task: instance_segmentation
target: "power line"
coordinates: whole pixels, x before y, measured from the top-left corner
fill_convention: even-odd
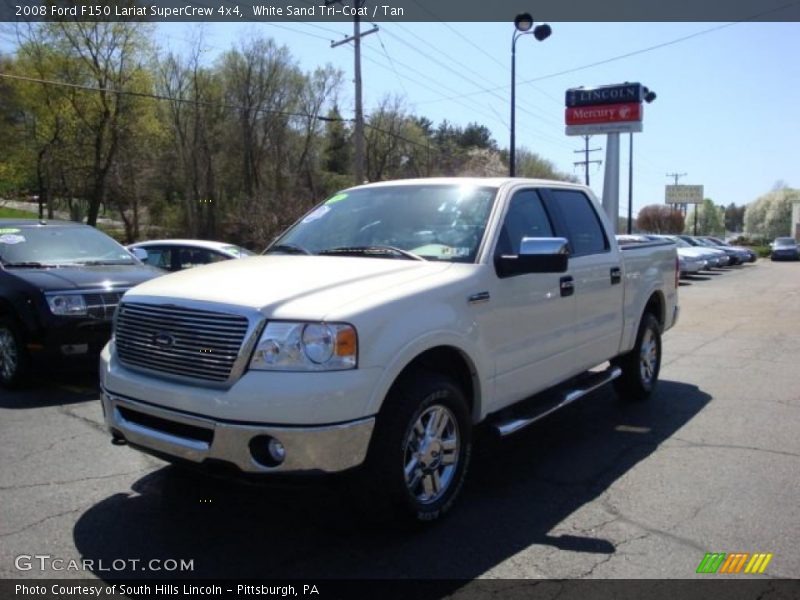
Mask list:
[[[590,160],[589,156],[591,152],[601,151],[601,148],[590,149],[589,146],[590,135],[584,135],[585,148],[581,150],[573,150],[574,153],[584,153],[586,158],[582,161],[574,162],[575,166],[583,165],[585,169],[585,185],[590,186],[590,181],[589,168],[590,164],[602,164],[602,160]]]
[[[377,39],[378,39],[383,52],[390,64],[393,71],[398,79],[398,81],[402,88],[406,96],[409,96],[408,92],[405,87],[403,83],[403,79],[398,72],[395,66],[392,58],[385,46],[379,30],[377,34]]]

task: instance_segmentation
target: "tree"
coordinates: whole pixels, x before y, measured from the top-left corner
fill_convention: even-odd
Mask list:
[[[685,230],[686,234],[695,234],[695,211],[697,215],[697,235],[717,235],[724,236],[725,232],[723,209],[715,205],[711,199],[706,198],[701,205],[696,205],[692,212],[690,212],[686,219]]]
[[[560,172],[556,168],[552,162],[531,151],[524,147],[518,147],[516,150],[516,170],[517,176],[522,177],[548,179],[575,182],[579,181],[574,175]]]
[[[328,111],[326,124],[324,162],[324,169],[334,174],[345,175],[350,172],[351,164],[351,147],[350,132],[343,121],[337,105],[336,104]]]
[[[670,206],[662,204],[654,204],[643,207],[639,212],[637,216],[636,225],[637,229],[643,232],[662,234],[675,234],[682,233],[684,229],[684,218],[681,212]]]
[[[791,220],[792,204],[800,201],[800,190],[785,187],[781,187],[760,197],[748,205],[745,214],[745,230],[748,234],[762,236],[769,239],[781,236],[793,235]]]
[[[733,202],[724,209],[724,218],[726,230],[732,232],[741,232],[744,226],[744,217],[746,208],[745,206],[737,207]]]

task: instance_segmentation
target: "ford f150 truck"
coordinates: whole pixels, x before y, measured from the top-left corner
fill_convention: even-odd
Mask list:
[[[611,380],[624,399],[646,399],[657,382],[661,357],[661,334],[677,321],[677,258],[674,244],[654,242],[621,249],[592,192],[584,186],[543,180],[458,178],[412,180],[362,185],[334,195],[306,214],[260,256],[201,267],[150,281],[125,293],[115,318],[114,336],[101,355],[102,402],[106,421],[114,440],[175,462],[234,465],[241,473],[330,473],[359,468],[379,501],[413,518],[432,521],[450,508],[460,491],[470,459],[473,427],[484,422],[501,435],[510,434]]]

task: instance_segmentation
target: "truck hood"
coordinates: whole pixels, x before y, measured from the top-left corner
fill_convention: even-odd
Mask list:
[[[331,311],[372,294],[432,277],[448,269],[452,264],[398,259],[357,257],[275,255],[253,257],[232,261],[227,261],[174,273],[138,286],[126,294],[125,301],[169,302],[179,304],[183,301],[196,301],[233,305],[258,310],[270,318],[323,320]]]
[[[132,287],[161,275],[163,271],[144,265],[127,265],[77,266],[47,268],[43,269],[21,268],[7,268],[5,272],[24,281],[42,291],[58,291],[100,289],[123,289]]]

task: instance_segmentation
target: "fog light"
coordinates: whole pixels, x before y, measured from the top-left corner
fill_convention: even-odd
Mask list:
[[[282,463],[285,458],[286,454],[285,448],[281,442],[274,438],[271,438],[268,445],[268,448],[270,455],[275,462],[279,464]]]
[[[286,455],[286,451],[284,446],[279,440],[267,435],[258,435],[250,440],[249,447],[252,456],[255,461],[261,465],[273,468],[277,467],[284,462]]]
[[[61,346],[61,351],[63,355],[67,356],[82,355],[88,353],[88,344],[70,344]]]

